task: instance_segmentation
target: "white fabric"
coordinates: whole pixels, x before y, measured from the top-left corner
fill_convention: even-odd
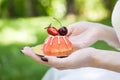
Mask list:
[[[120,0],[118,0],[118,1],[115,6],[112,14],[112,24],[116,32],[120,42]]]
[[[54,68],[51,68],[46,74],[43,78],[42,80],[120,80],[120,73],[118,73],[102,69],[93,68],[87,67],[89,68],[81,68],[77,69],[65,70],[58,70]]]

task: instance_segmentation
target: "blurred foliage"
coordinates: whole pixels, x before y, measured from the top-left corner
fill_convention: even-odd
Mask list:
[[[2,45],[0,45],[0,52],[1,50],[0,57],[0,80],[41,80],[42,77],[46,71],[49,67],[42,65],[40,65],[36,62],[27,57],[20,53],[20,49],[24,46],[23,45],[17,44],[12,44],[10,45],[6,45],[8,46]]]
[[[58,18],[62,24],[62,25],[66,26],[77,21],[87,20],[88,21],[93,21],[105,24],[111,26],[111,20],[110,18],[114,4],[115,4],[116,0],[67,0],[0,0],[0,49],[0,80],[41,80],[41,79],[45,73],[49,68],[49,67],[42,65],[31,59],[21,54],[20,51],[25,45],[34,46],[40,44],[42,44],[48,35],[45,29],[44,28],[48,26],[50,23],[57,28],[59,28],[60,24],[52,18],[54,17]],[[92,47],[93,47],[101,49],[112,50],[116,50],[105,43],[106,42],[100,41],[99,41],[92,45]]]
[[[62,18],[71,14],[78,17],[78,16],[83,17],[85,17],[91,20],[98,20],[96,19],[100,20],[104,18],[112,16],[111,15],[111,14],[113,7],[116,2],[116,0],[0,0],[0,18],[11,18],[28,17],[45,16],[53,16],[58,18]]]

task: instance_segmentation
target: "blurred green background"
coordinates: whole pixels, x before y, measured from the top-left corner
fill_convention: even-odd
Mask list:
[[[0,0],[0,80],[41,80],[41,79],[45,73],[50,67],[40,64],[28,57],[27,57],[20,53],[20,51],[23,47],[27,45],[30,46],[34,46],[38,44],[43,44],[44,40],[48,35],[45,29],[44,31],[44,28],[48,26],[50,23],[58,29],[61,25],[52,18],[54,17],[58,19],[59,19],[62,24],[62,25],[67,26],[75,22],[80,21],[86,20],[87,21],[97,22],[111,26],[111,14],[114,6],[116,2],[116,0]],[[116,50],[104,43],[103,41],[99,41],[92,45],[92,46],[96,48],[111,50]]]

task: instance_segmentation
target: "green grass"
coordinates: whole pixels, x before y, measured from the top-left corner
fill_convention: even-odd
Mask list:
[[[50,68],[46,66],[38,63],[30,58],[20,53],[20,51],[23,47],[27,45],[32,46],[34,46],[38,44],[42,44],[47,36],[47,34],[45,30],[43,29],[46,27],[51,23],[54,24],[52,25],[58,28],[59,26],[60,28],[59,23],[56,22],[56,21],[49,17],[42,17],[38,18],[32,18],[24,19],[22,18],[10,20],[8,19],[0,20],[0,55],[0,80],[41,80],[41,79],[45,73],[45,72]],[[105,42],[99,41],[92,46],[101,49],[114,50],[116,50],[106,44]],[[66,26],[69,24],[74,22],[75,21],[67,20],[61,20],[62,24]],[[105,21],[103,22],[109,25],[111,25],[107,21]]]
[[[2,45],[0,47],[0,80],[40,80],[46,71],[49,67],[39,64],[35,61],[26,56],[23,55],[23,53],[22,55],[20,51],[24,45],[17,44],[14,44],[10,45],[6,45],[8,46]]]

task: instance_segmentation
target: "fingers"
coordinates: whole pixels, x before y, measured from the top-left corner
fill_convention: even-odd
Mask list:
[[[62,69],[65,67],[61,64],[64,64],[65,60],[64,62],[63,58],[58,58],[55,56],[44,56],[35,54],[30,47],[26,46],[28,47],[24,47],[23,50],[20,51],[25,54],[27,56],[28,56],[33,59],[40,63],[45,65],[54,67],[58,69]]]
[[[70,36],[74,36],[80,34],[82,31],[83,33],[88,26],[89,24],[89,22],[81,21],[83,22],[77,22],[73,24],[72,24],[67,27],[68,31],[67,35]]]
[[[68,35],[70,40],[72,43],[74,47],[83,48],[85,48],[91,45],[97,41],[99,39],[100,39],[101,34],[99,35],[98,35],[100,31],[99,29],[98,31],[99,28],[95,26],[98,26],[98,24],[89,22],[78,22],[76,23],[75,23],[69,26],[68,29],[68,34],[66,35]]]
[[[69,36],[69,38],[72,43],[74,47],[85,48],[91,45],[97,41],[100,37],[100,34],[98,37],[99,32],[96,32],[98,31],[94,29],[91,29],[87,30],[79,35],[75,36]]]
[[[47,65],[48,65],[45,61],[45,59],[42,60],[42,58],[40,58],[44,56],[39,56],[34,53],[31,48],[27,46],[28,47],[24,47],[23,50],[20,51],[27,56],[28,56],[33,59],[40,63]]]
[[[30,47],[25,47],[22,51],[24,54],[39,62],[40,63],[45,65],[54,67],[61,70],[66,69],[76,68],[85,66],[89,66],[90,63],[89,60],[90,62],[89,53],[92,53],[92,51],[95,51],[91,48],[89,48],[81,49],[72,53],[70,56],[63,58],[58,58],[55,56],[39,56],[33,53]]]
[[[91,54],[96,50],[93,48],[83,48],[85,49],[81,49],[74,52],[72,54],[65,58],[59,58],[48,56],[45,57],[48,59],[50,65],[54,66],[56,68],[61,70],[68,69],[78,68],[83,67],[87,67],[91,65],[91,55],[89,54]]]
[[[31,48],[29,47],[24,47],[23,51],[22,49],[21,51],[27,56],[28,56],[33,59],[40,63],[40,64],[44,64],[45,65],[54,67],[58,69],[65,69],[65,65],[64,67],[65,64],[64,64],[66,60],[64,59],[66,58],[58,58],[54,56],[45,56],[37,55],[34,53],[33,53]]]
[[[45,56],[48,60],[48,64],[51,65],[51,66],[61,70],[64,69],[65,69],[65,65],[66,61],[65,59],[67,58],[58,58],[54,56]]]

